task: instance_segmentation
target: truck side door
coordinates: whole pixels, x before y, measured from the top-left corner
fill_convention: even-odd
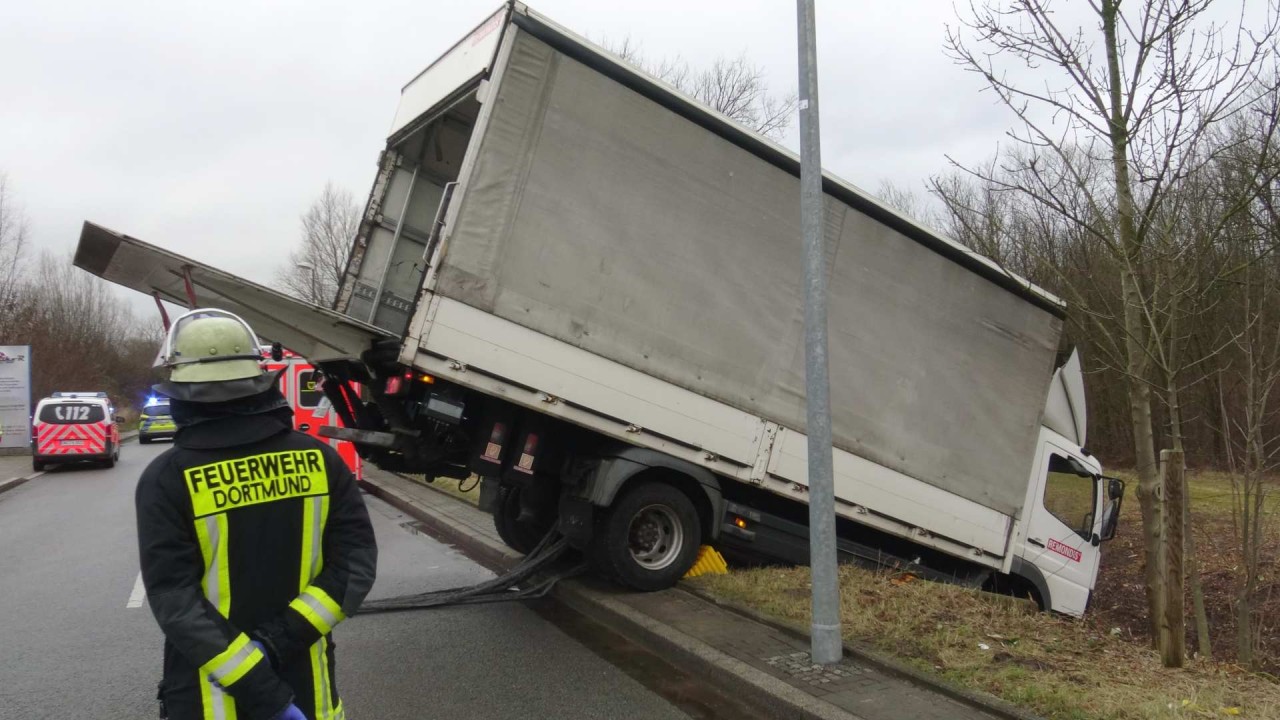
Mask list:
[[[1044,576],[1051,594],[1052,609],[1076,616],[1083,615],[1096,577],[1100,556],[1096,539],[1100,521],[1098,489],[1099,481],[1088,469],[1066,452],[1049,444],[1042,458],[1041,475],[1043,485],[1039,500],[1030,510],[1030,522],[1027,533],[1027,556]]]

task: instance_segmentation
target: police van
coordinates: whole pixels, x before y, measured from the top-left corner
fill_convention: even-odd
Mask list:
[[[119,424],[124,418],[115,415],[115,409],[106,392],[57,392],[38,402],[32,420],[32,435],[33,469],[40,472],[50,465],[87,461],[95,462],[104,467],[112,467],[119,458],[120,444]]]
[[[147,444],[158,439],[174,438],[177,432],[177,427],[171,413],[171,407],[168,399],[152,396],[147,401],[140,414],[138,440],[140,444]]]

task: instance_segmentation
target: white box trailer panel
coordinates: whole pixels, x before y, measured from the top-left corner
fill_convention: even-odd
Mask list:
[[[432,374],[617,438],[689,461],[726,477],[761,487],[800,502],[808,503],[806,437],[743,411],[451,299],[437,296],[432,302],[431,320],[412,365]],[[833,456],[838,514],[928,546],[999,569],[1007,564],[1013,518],[837,448]]]
[[[527,31],[509,28],[511,48],[500,61],[486,98],[488,118],[476,127],[448,228],[437,293],[801,433],[805,429],[799,188],[794,169],[772,162],[670,107],[565,54]],[[830,275],[830,358],[836,447],[1007,515],[1017,515],[1023,499],[1061,327],[1060,308],[947,242],[889,225],[848,188],[827,179],[826,230]]]
[[[682,458],[724,476],[807,503],[804,436],[727,405],[454,300],[438,296],[432,299],[427,333],[411,362],[424,371],[625,441]],[[126,235],[85,222],[74,264],[112,282],[180,304],[185,302],[185,277],[190,277],[201,303],[226,308],[244,317],[264,339],[311,352],[318,359],[355,358],[373,342],[390,338],[388,333]],[[835,451],[837,510],[841,515],[998,569],[1006,565],[1011,518],[843,451]]]

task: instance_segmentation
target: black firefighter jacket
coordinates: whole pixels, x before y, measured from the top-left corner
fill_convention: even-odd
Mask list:
[[[333,626],[356,611],[374,582],[377,550],[369,517],[352,474],[331,446],[292,429],[289,411],[221,418],[182,428],[172,448],[154,460],[144,472],[135,491],[142,576],[150,606],[166,638],[160,698],[173,720],[256,720],[274,718],[292,699],[310,720],[342,720],[344,712],[335,684]],[[255,639],[266,648],[265,654],[251,644]]]

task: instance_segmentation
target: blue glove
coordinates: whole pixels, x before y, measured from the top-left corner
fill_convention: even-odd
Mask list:
[[[276,720],[308,720],[302,711],[294,704],[290,703],[281,714],[277,716]]]

